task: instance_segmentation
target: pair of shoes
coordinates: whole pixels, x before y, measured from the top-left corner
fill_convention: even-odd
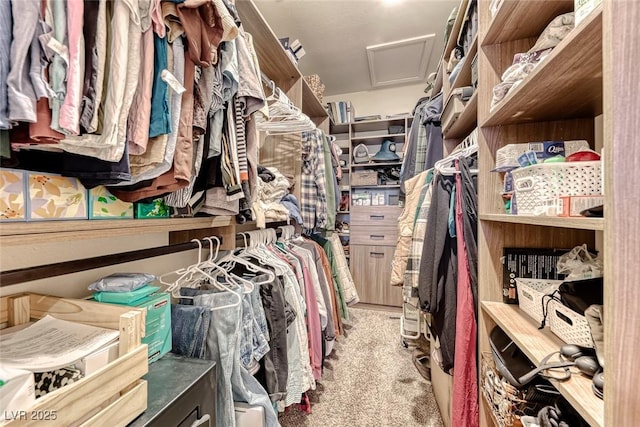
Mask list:
[[[426,354],[419,349],[415,348],[412,355],[414,365],[422,377],[426,380],[430,382],[431,380],[430,357],[428,353]]]

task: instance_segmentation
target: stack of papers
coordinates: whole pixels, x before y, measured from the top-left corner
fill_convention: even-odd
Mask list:
[[[28,370],[34,372],[46,372],[70,366],[102,348],[118,341],[119,331],[86,325],[58,319],[48,315],[30,326],[7,336],[0,336],[0,364],[5,368],[11,368]]]

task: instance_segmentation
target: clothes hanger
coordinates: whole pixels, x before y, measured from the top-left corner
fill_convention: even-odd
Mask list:
[[[229,277],[225,275],[227,274],[232,277],[237,284],[243,285],[243,293],[246,294],[253,292],[254,288],[254,284],[250,281],[228,271],[213,260],[217,258],[221,244],[220,240],[215,236],[202,238],[205,240],[208,240],[210,244],[209,258],[201,264],[199,268],[204,270],[209,269],[221,272],[225,277]],[[214,256],[213,245],[213,239],[216,239],[217,244]]]

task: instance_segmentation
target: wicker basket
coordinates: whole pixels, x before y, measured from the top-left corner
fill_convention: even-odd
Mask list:
[[[541,215],[547,213],[547,207],[556,205],[560,196],[574,196],[597,195],[602,194],[601,181],[601,161],[596,161],[583,162],[548,163],[534,165],[513,170],[512,175],[514,181],[517,210],[517,215]]]
[[[493,359],[491,353],[485,352],[481,352],[481,366],[480,387],[496,423],[500,427],[511,427],[520,424],[519,420],[527,406],[524,393],[513,386],[505,379],[501,375],[497,370]]]
[[[378,175],[377,171],[373,170],[365,170],[361,171],[355,171],[352,173],[350,178],[352,186],[365,185],[378,185]]]
[[[547,303],[548,299],[543,297],[556,291],[563,280],[534,279],[526,278],[515,278],[518,297],[519,308],[532,318],[540,325],[544,317],[543,304]]]
[[[325,86],[321,81],[319,76],[315,73],[314,75],[304,76],[305,81],[307,82],[310,88],[317,98],[322,103]]]
[[[584,347],[595,348],[588,322],[584,316],[574,311],[557,300],[552,300],[549,304],[548,312],[547,316],[551,331],[567,344],[576,344]]]

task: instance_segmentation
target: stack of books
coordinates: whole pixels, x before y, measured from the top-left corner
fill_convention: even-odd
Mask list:
[[[328,114],[330,119],[333,124],[343,124],[352,122],[352,118],[355,117],[355,111],[352,104],[348,101],[338,101],[334,102],[328,102],[327,107]]]

